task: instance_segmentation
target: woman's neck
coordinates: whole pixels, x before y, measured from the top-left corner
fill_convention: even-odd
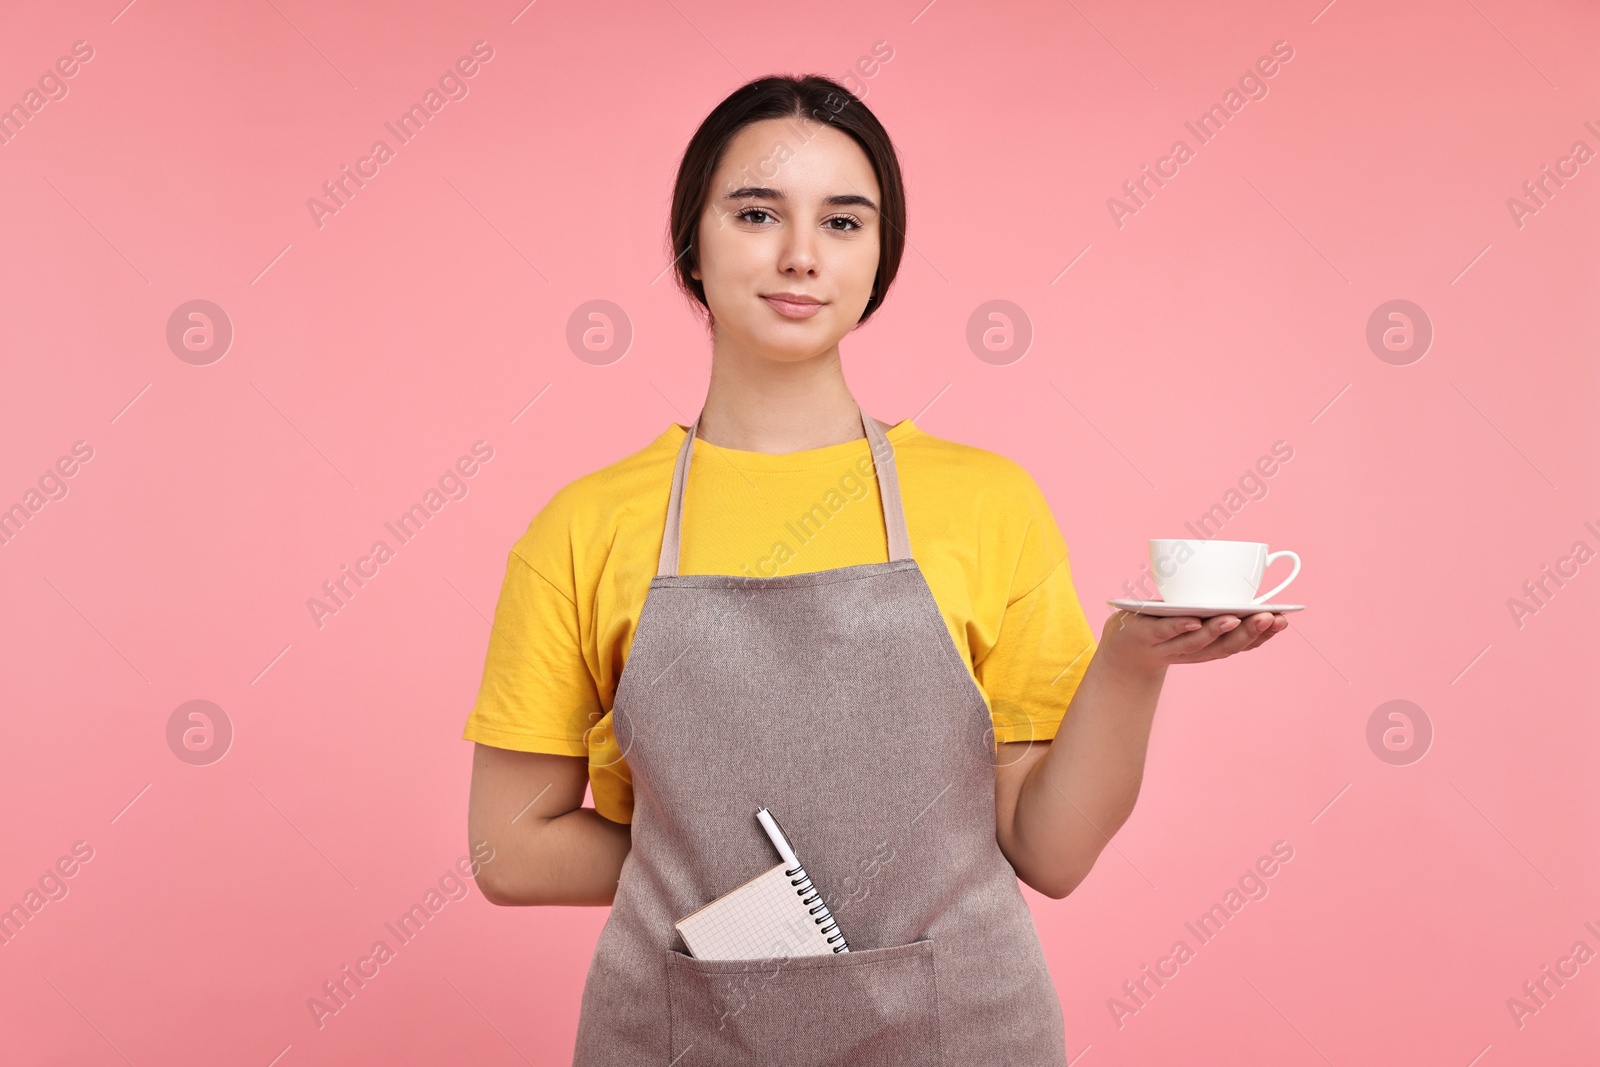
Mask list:
[[[809,360],[790,362],[761,358],[738,358],[726,353],[714,354],[712,372],[698,435],[713,445],[739,450],[778,454],[824,447],[863,437],[859,408],[844,379],[836,346],[832,351]]]

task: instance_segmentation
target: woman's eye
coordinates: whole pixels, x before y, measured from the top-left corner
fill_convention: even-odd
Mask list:
[[[850,232],[857,229],[861,229],[863,224],[859,220],[849,216],[837,216],[826,220],[825,226],[839,232]],[[770,213],[761,208],[753,207],[748,207],[736,213],[733,217],[759,225],[764,221],[771,218]],[[833,226],[836,223],[847,223],[844,227]]]

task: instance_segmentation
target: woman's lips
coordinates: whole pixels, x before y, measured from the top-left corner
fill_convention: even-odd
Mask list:
[[[768,296],[761,297],[780,314],[788,318],[797,319],[809,318],[819,312],[824,305],[820,303],[799,303]]]

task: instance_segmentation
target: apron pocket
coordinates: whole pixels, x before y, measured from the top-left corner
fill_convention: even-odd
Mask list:
[[[935,1067],[942,1063],[932,939],[828,955],[753,960],[700,960],[675,949],[668,950],[667,972],[671,1062],[674,1067],[729,1067],[756,1063],[797,1067]]]

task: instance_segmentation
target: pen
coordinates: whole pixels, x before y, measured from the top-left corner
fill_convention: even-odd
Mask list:
[[[756,816],[784,862],[789,868],[799,868],[800,864],[788,841],[778,825],[776,820],[767,808],[759,807],[756,811]]]

